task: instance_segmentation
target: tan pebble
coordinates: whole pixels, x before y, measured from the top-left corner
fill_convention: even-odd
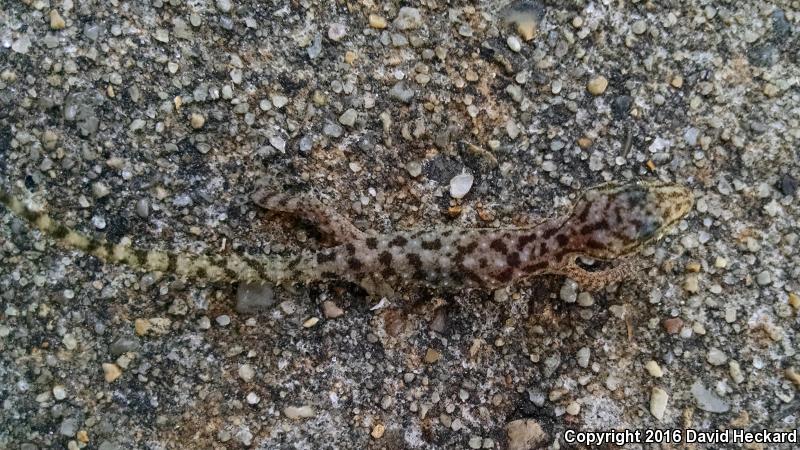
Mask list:
[[[679,89],[683,86],[684,78],[680,75],[674,75],[670,81],[670,83],[674,88]]]
[[[340,308],[332,301],[325,301],[323,304],[323,309],[325,317],[331,319],[337,318],[343,315],[344,311]]]
[[[65,21],[56,9],[50,11],[50,28],[53,30],[60,30],[64,29],[66,25]]]
[[[604,76],[600,75],[591,79],[587,85],[587,89],[591,94],[596,96],[600,95],[604,93],[608,86],[608,80]]]
[[[448,215],[452,217],[456,217],[460,215],[462,211],[462,207],[458,205],[447,208],[449,209],[448,210]]]
[[[538,28],[537,24],[535,20],[525,18],[527,19],[520,20],[517,24],[517,33],[526,41],[532,40],[535,36]]]
[[[372,430],[371,432],[371,436],[376,439],[379,439],[384,435],[385,431],[385,427],[384,425],[379,423],[379,424],[375,425]]]
[[[582,27],[584,22],[583,18],[579,16],[575,16],[572,20],[572,26],[575,28],[580,28]]]
[[[578,139],[577,142],[578,145],[581,149],[586,150],[590,148],[592,146],[593,142],[590,138],[584,136]]]
[[[669,398],[669,396],[666,391],[658,387],[653,387],[651,391],[650,406],[650,411],[653,416],[660,421],[662,420],[666,409]]]
[[[778,88],[774,85],[770,83],[768,83],[764,86],[763,93],[768,97],[773,97],[777,96],[779,92]]]
[[[137,335],[142,336],[147,334],[156,335],[163,335],[169,332],[171,324],[171,320],[167,318],[150,318],[148,319],[136,319],[134,322],[134,328]]]
[[[344,59],[347,64],[352,64],[358,57],[358,56],[355,52],[351,51],[346,51]]]
[[[425,355],[424,360],[427,364],[432,364],[436,362],[440,359],[441,355],[441,353],[434,349],[430,348],[428,348]]]
[[[658,363],[654,360],[650,360],[644,365],[649,374],[654,377],[659,378],[663,377],[663,372]]]
[[[134,324],[135,333],[139,336],[144,336],[150,328],[149,322],[145,319],[135,319]]]
[[[566,412],[570,415],[574,416],[579,414],[581,408],[580,404],[574,401],[573,400],[566,408]]]
[[[731,420],[730,425],[733,428],[746,428],[751,423],[750,419],[749,414],[746,410],[742,410],[739,415]]]
[[[670,334],[677,334],[683,328],[683,323],[682,319],[676,317],[676,318],[665,319],[662,324],[666,332]]]
[[[111,363],[103,363],[102,368],[104,373],[104,377],[106,382],[110,383],[114,381],[119,378],[122,374],[122,370],[117,364]]]
[[[799,389],[800,389],[800,374],[796,373],[793,367],[788,367],[790,368],[785,369],[784,374],[786,378],[790,381]]]
[[[303,322],[303,327],[306,328],[310,328],[314,326],[319,322],[319,318],[316,317],[312,317]]]
[[[469,349],[469,351],[470,357],[474,358],[477,354],[480,349],[481,343],[482,342],[478,339],[473,339],[472,343]]]
[[[686,291],[691,293],[695,293],[699,291],[699,280],[697,274],[689,274],[686,278],[683,286]]]
[[[77,440],[85,444],[89,442],[89,438],[88,433],[86,430],[79,430],[76,436]]]
[[[375,14],[369,14],[369,23],[370,27],[377,29],[385,29],[387,25],[387,22],[385,18],[379,15]]]
[[[719,256],[715,258],[715,260],[714,264],[716,268],[726,268],[728,263],[726,259]]]
[[[549,440],[549,436],[538,422],[532,419],[519,419],[506,424],[506,433],[508,441],[508,450],[524,450],[538,448]]]
[[[315,414],[315,410],[310,406],[287,406],[283,411],[286,416],[291,419],[297,419],[313,417]]]
[[[689,272],[693,272],[695,273],[700,272],[701,268],[701,264],[698,262],[691,262],[687,264],[686,269]]]
[[[788,294],[788,301],[791,306],[796,310],[800,310],[800,296],[793,292]]]
[[[197,129],[199,129],[203,127],[205,123],[205,118],[202,114],[193,113],[190,120],[192,128]]]
[[[646,163],[646,167],[652,172],[653,172],[656,170],[656,166],[654,162],[653,161],[649,159]]]

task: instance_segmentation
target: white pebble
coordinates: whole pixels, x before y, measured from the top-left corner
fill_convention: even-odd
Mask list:
[[[452,178],[450,182],[450,196],[456,199],[460,199],[464,197],[470,190],[474,182],[474,178],[472,174],[468,173],[463,173]]]

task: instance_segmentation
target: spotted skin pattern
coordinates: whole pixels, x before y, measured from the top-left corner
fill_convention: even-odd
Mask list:
[[[343,279],[358,283],[374,295],[390,295],[397,287],[418,285],[449,290],[465,288],[493,289],[544,274],[567,275],[588,290],[595,290],[630,276],[639,264],[633,256],[644,246],[659,239],[692,209],[693,195],[689,189],[676,184],[637,182],[626,184],[605,184],[586,191],[577,201],[572,213],[526,228],[475,228],[402,231],[381,235],[373,235],[360,231],[345,218],[307,195],[274,194],[261,189],[253,195],[254,202],[263,208],[295,214],[315,223],[335,240],[337,245],[316,251],[304,250],[293,256],[194,255],[135,249],[84,236],[53,221],[44,213],[33,211],[18,200],[0,190],[0,203],[67,247],[77,249],[112,263],[122,263],[143,270],[171,273],[186,279],[199,279],[217,282],[305,282],[332,278]],[[579,257],[618,262],[613,267],[599,271],[586,271],[575,262]]]

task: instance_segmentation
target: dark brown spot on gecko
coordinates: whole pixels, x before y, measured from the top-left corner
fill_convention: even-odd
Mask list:
[[[411,254],[406,255],[408,262],[412,268],[421,267],[422,263],[420,256],[414,253],[409,253]]]
[[[480,268],[484,268],[487,266],[488,262],[486,258],[480,258],[479,261],[479,266]]]
[[[321,264],[326,262],[335,260],[335,254],[332,252],[321,251],[316,254],[316,258],[317,262]]]
[[[69,229],[63,225],[59,224],[53,232],[52,231],[52,236],[56,239],[60,240],[66,237],[69,232]]]
[[[466,277],[472,281],[477,285],[481,285],[483,283],[483,279],[478,275],[474,272],[469,270],[467,270],[463,272]]]
[[[175,254],[171,253],[170,252],[167,256],[168,263],[167,266],[167,272],[169,273],[173,273],[176,271],[177,257]]]
[[[602,249],[604,248],[604,244],[594,239],[589,239],[586,243],[586,247],[593,249]]]
[[[518,238],[518,247],[521,248],[532,242],[536,240],[536,234],[534,233],[530,233],[532,234],[522,235]]]
[[[534,263],[523,268],[524,271],[528,273],[534,273],[542,270],[548,267],[548,263],[543,261],[539,261],[541,262]]]
[[[86,248],[85,251],[90,254],[92,253],[103,245],[104,244],[100,241],[95,239],[91,239],[88,243]]]
[[[521,262],[520,256],[518,252],[511,252],[507,257],[507,264],[510,266],[515,268],[519,266]]]
[[[561,247],[565,246],[568,242],[569,240],[566,234],[560,234],[556,235],[556,240]]]
[[[198,278],[206,278],[207,276],[207,272],[205,268],[201,267],[197,267],[195,271],[197,279]]]
[[[537,256],[542,256],[548,253],[548,247],[546,242],[541,242],[539,247],[539,251],[537,252]]]
[[[373,250],[377,248],[378,242],[377,238],[373,237],[368,237],[365,241],[366,245],[369,249],[373,249]]]
[[[550,228],[545,230],[542,235],[543,239],[549,239],[558,232],[558,227],[552,227]]]
[[[395,275],[396,275],[396,273],[393,268],[389,267],[385,267],[381,272],[382,277],[385,279],[389,278]]]
[[[351,243],[347,243],[345,246],[346,252],[347,250],[348,255],[352,255],[351,256],[355,254],[355,246]]]
[[[405,237],[398,235],[389,242],[389,245],[392,246],[402,247],[406,245],[408,241]]]
[[[512,278],[514,269],[512,268],[506,268],[506,269],[499,273],[493,275],[494,278],[501,282],[507,282],[511,280]]]
[[[379,262],[383,265],[388,267],[391,263],[393,258],[391,253],[387,251],[383,251],[379,256]]]
[[[581,210],[577,218],[578,222],[585,222],[588,216],[590,208],[589,205],[585,205]]]
[[[579,231],[580,234],[585,235],[592,233],[599,230],[603,230],[608,228],[608,222],[604,219],[597,222],[586,224],[581,227]]]
[[[145,265],[147,261],[148,253],[148,251],[141,249],[135,249],[134,248],[133,253],[137,259],[139,265]],[[131,263],[134,264],[135,266],[135,263]]]
[[[494,239],[490,244],[490,248],[502,254],[506,254],[508,251],[508,249],[505,243],[500,239]]]
[[[353,270],[360,270],[363,266],[362,262],[357,258],[353,257],[352,257],[348,259],[347,264],[348,262],[348,267]]]
[[[437,238],[432,241],[428,241],[422,240],[421,245],[422,248],[426,250],[438,250],[442,247],[440,239]]]
[[[223,267],[223,270],[225,274],[228,279],[233,280],[237,279],[237,272],[227,267]]]

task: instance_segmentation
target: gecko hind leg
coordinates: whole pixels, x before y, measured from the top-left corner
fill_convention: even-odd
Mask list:
[[[348,219],[337,212],[332,208],[327,206],[311,195],[304,193],[299,194],[293,193],[275,193],[267,189],[260,189],[253,194],[252,199],[256,204],[264,209],[292,214],[315,224],[320,231],[328,235],[337,243],[341,243],[366,239],[366,234],[354,226]]]
[[[636,273],[644,269],[645,265],[641,259],[633,257],[623,260],[613,267],[595,272],[589,271],[578,265],[574,258],[561,270],[562,274],[570,278],[579,284],[584,291],[591,292],[595,292],[610,284],[622,281],[631,277]]]

